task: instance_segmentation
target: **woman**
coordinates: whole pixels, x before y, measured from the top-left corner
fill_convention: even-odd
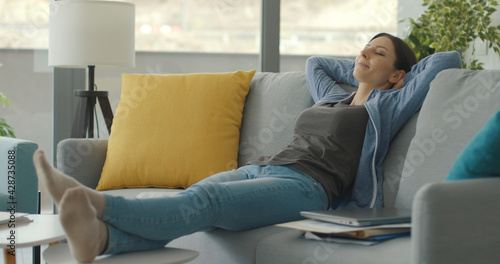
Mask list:
[[[324,210],[329,207],[338,208],[349,206],[365,207],[382,205],[381,188],[381,165],[390,141],[407,120],[419,109],[423,102],[431,81],[440,70],[453,67],[460,67],[460,58],[457,52],[434,54],[411,68],[417,62],[410,48],[400,39],[387,34],[378,34],[367,44],[355,61],[316,57],[308,60],[306,76],[308,85],[316,104],[299,115],[296,122],[293,141],[281,151],[271,156],[262,157],[236,170],[220,173],[203,180],[173,197],[141,200],[107,196],[82,186],[73,179],[52,168],[40,150],[35,153],[34,161],[38,176],[47,188],[59,209],[61,222],[65,230],[72,254],[80,262],[91,262],[97,255],[158,248],[178,237],[195,232],[219,228],[230,230],[242,230],[300,219],[300,210]],[[348,94],[337,83],[347,83],[358,87],[357,93]]]
[[[359,87],[353,100],[356,104],[363,103],[370,117],[366,130],[363,147],[356,176],[350,187],[332,202],[331,209],[349,208],[381,207],[383,203],[382,188],[382,164],[391,141],[408,119],[420,109],[427,93],[431,82],[440,71],[449,68],[461,68],[461,62],[460,55],[456,52],[448,52],[435,54],[427,57],[412,67],[414,59],[413,53],[405,42],[391,35],[381,33],[374,37],[361,53],[355,61],[316,57],[308,60],[306,70],[307,82],[314,100],[319,104],[324,102],[339,101],[351,95],[340,88],[336,83],[344,83]],[[386,74],[374,70],[389,69],[382,64],[387,62],[387,57],[392,55],[384,49],[391,44],[379,45],[373,41],[380,38],[392,40],[395,53],[394,68],[399,71],[403,70],[407,73],[397,83]],[[372,77],[381,77],[382,87],[372,89],[371,85],[376,85],[378,81]],[[370,73],[362,77],[363,72]],[[399,89],[406,85],[405,89]]]

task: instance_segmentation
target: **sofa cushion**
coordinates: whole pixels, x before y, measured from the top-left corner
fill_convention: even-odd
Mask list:
[[[469,179],[487,177],[500,177],[500,168],[499,164],[500,160],[500,112],[497,112],[486,124],[481,130],[470,142],[455,162],[446,178],[447,181]]]
[[[250,83],[255,71],[243,72],[229,73],[161,75],[145,74],[124,74],[122,78],[122,92],[121,99],[117,108],[108,145],[107,156],[97,190],[152,187],[175,188],[186,188],[204,178],[216,173],[236,168],[242,114]]]
[[[230,231],[219,229],[206,232],[197,232],[174,240],[167,245],[170,247],[176,247],[194,250],[200,253],[199,257],[188,263],[190,264],[205,264],[209,263],[224,264],[243,264],[266,263],[287,263],[285,262],[259,262],[256,260],[257,256],[256,251],[261,240],[270,236],[286,231],[284,228],[273,226],[267,226],[263,227],[242,231]]]
[[[285,263],[289,264],[320,263],[351,264],[367,263],[374,264],[392,264],[410,263],[411,258],[410,254],[411,244],[411,240],[409,236],[389,240],[379,244],[371,246],[365,246],[359,245],[334,243],[315,241],[298,238],[300,231],[296,230],[289,230],[284,232],[278,233],[263,239],[257,246],[257,252],[256,263]]]
[[[431,84],[429,92],[418,117],[416,133],[410,145],[403,168],[403,172],[396,201],[396,207],[411,208],[413,199],[417,190],[426,183],[443,181],[458,156],[472,138],[499,109],[500,93],[500,71],[494,70],[473,71],[461,69],[450,69],[440,72]]]
[[[383,167],[383,187],[384,207],[395,207],[395,202],[399,188],[400,180],[402,175],[404,164],[410,143],[415,134],[416,124],[419,113],[417,113],[411,117],[391,142],[388,152],[384,160]]]
[[[248,161],[253,160],[262,155],[269,155],[279,150],[291,142],[293,135],[293,130],[296,118],[300,112],[313,105],[313,101],[306,84],[304,72],[267,73],[257,73],[254,77],[251,83],[245,106],[242,123],[238,163],[239,167],[245,165]]]

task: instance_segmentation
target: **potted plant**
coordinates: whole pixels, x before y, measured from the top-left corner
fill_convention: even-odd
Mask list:
[[[495,53],[500,54],[500,26],[491,26],[492,20],[490,16],[496,11],[495,7],[499,4],[496,0],[424,0],[423,6],[428,6],[427,10],[416,20],[412,19],[405,19],[410,22],[409,34],[405,39],[415,52],[419,60],[435,52],[452,51],[457,51],[461,54],[463,63],[463,68],[474,69],[472,70],[482,69],[483,63],[479,62],[475,57],[476,50],[473,43],[477,38],[488,44],[489,48],[493,48]],[[470,47],[470,58],[466,61],[463,56]]]
[[[16,137],[15,136],[13,129],[6,123],[5,119],[0,117],[0,136],[12,137]],[[0,101],[4,108],[5,107],[10,105],[10,101],[9,100],[4,94],[0,92]]]

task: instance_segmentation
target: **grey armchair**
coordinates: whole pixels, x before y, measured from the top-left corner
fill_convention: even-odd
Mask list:
[[[39,147],[36,143],[26,140],[4,137],[0,137],[0,176],[1,180],[0,187],[0,211],[9,211],[13,209],[17,212],[34,213],[39,213],[38,179],[36,175],[32,159],[33,153]]]

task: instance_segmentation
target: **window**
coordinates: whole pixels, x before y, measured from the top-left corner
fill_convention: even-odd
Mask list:
[[[0,2],[0,48],[19,49],[47,49],[48,45],[49,4],[50,0],[5,0]]]
[[[258,53],[260,48],[260,25],[261,1],[251,0],[160,0],[152,1],[134,0],[136,7],[136,49],[146,51],[204,52],[219,53]]]
[[[151,0],[147,1],[131,0],[136,6],[136,51],[194,52],[221,53],[260,53],[261,0]],[[397,33],[397,12],[398,0],[281,0],[281,20],[280,53],[284,55],[309,55],[313,54],[324,55],[351,56],[356,55],[372,36],[380,32]],[[49,0],[6,0],[0,2],[0,48],[25,49],[46,49],[48,45]]]
[[[293,0],[281,0],[281,27],[280,50],[281,54],[308,55],[314,54],[321,55],[354,56],[359,52],[374,35],[381,32],[397,35],[397,12],[398,0],[392,0]]]

